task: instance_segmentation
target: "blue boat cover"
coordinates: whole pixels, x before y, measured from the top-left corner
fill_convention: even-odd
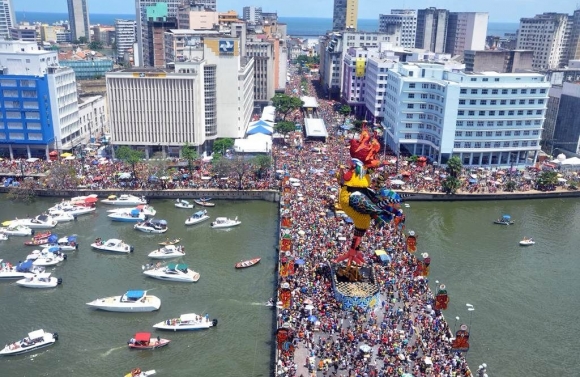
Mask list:
[[[76,242],[77,238],[77,235],[72,235],[68,237],[67,238],[68,242]]]
[[[137,216],[139,215],[139,211],[138,209],[134,209],[132,210],[131,211],[131,216]]]
[[[51,243],[57,243],[58,239],[58,236],[56,234],[52,234],[52,235],[48,237],[48,242]]]
[[[60,248],[57,246],[53,246],[49,248],[48,251],[51,252],[55,253],[56,252],[60,251]]]
[[[200,217],[204,215],[204,211],[198,211],[194,213],[194,216],[196,216]]]
[[[502,219],[509,220],[511,219],[511,216],[509,215],[503,215],[502,217],[504,218]]]
[[[167,221],[165,220],[160,220],[159,219],[158,224],[163,225],[167,225]]]
[[[132,299],[136,300],[139,299],[144,296],[145,292],[146,291],[140,290],[130,290],[132,291],[127,291],[126,296],[128,299]]]
[[[25,272],[30,271],[30,270],[33,265],[33,261],[31,260],[26,260],[26,261],[21,263],[16,267],[16,271],[21,272]]]

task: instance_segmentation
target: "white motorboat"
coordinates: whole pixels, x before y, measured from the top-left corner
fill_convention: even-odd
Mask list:
[[[131,290],[120,296],[113,296],[104,298],[100,298],[86,304],[96,309],[114,312],[149,312],[159,310],[161,303],[160,299],[156,296],[148,295],[146,290]]]
[[[215,203],[213,203],[209,202],[210,198],[202,199],[204,198],[200,199],[194,200],[194,203],[201,206],[206,207],[215,207]]]
[[[136,209],[133,209],[128,211],[120,211],[111,213],[107,216],[114,221],[125,222],[143,222],[146,218],[145,214]]]
[[[13,221],[21,225],[23,225],[32,229],[50,229],[56,227],[57,223],[51,216],[42,214],[44,215],[39,215],[34,218],[24,219],[17,219]]]
[[[237,226],[241,224],[241,220],[240,222],[237,217],[235,219],[231,219],[224,217],[218,217],[211,223],[211,227],[215,229],[220,228],[228,228]]]
[[[5,234],[0,232],[0,241],[8,240],[8,236]]]
[[[96,211],[96,207],[93,205],[89,205],[85,206],[68,204],[58,204],[55,206],[51,207],[48,211],[49,214],[53,216],[62,212],[70,214],[74,216],[77,216],[90,213]]]
[[[7,345],[0,352],[0,356],[10,356],[23,354],[29,352],[53,345],[58,339],[58,333],[48,333],[41,329],[28,333],[28,336],[23,339]]]
[[[174,206],[178,208],[186,209],[190,209],[194,208],[194,205],[185,200],[182,200],[178,198],[175,203]]]
[[[132,372],[127,373],[124,377],[144,377],[151,376],[156,374],[156,371],[154,370],[143,371],[142,372],[140,368],[136,368],[131,371]]]
[[[194,214],[185,220],[185,225],[194,225],[210,219],[210,218],[207,214],[207,210],[204,210],[196,212]]]
[[[185,250],[183,246],[179,245],[180,246],[172,245],[167,245],[162,247],[155,250],[148,254],[148,257],[154,259],[168,259],[181,257],[185,255]]]
[[[17,285],[28,288],[53,288],[63,283],[61,278],[52,277],[50,273],[40,273],[22,279],[15,282]]]
[[[125,206],[136,206],[144,204],[148,204],[145,198],[126,194],[123,194],[118,197],[115,195],[110,195],[107,199],[100,201],[104,204],[110,205]]]
[[[185,330],[199,330],[208,329],[211,327],[217,326],[218,322],[216,318],[211,320],[210,321],[208,313],[204,316],[198,315],[194,313],[190,313],[186,314],[183,314],[178,318],[169,319],[158,323],[152,326],[155,328],[162,330],[184,331]]]
[[[188,268],[188,264],[179,264],[171,263],[166,266],[156,265],[146,265],[142,267],[144,271],[142,272],[146,275],[153,278],[162,280],[180,282],[196,282],[200,279],[200,274]]]
[[[7,227],[2,229],[2,233],[6,235],[19,236],[30,236],[33,234],[33,230],[30,228],[13,221]]]
[[[135,209],[137,209],[148,217],[152,217],[156,215],[156,211],[153,206],[151,206],[146,204],[144,205],[140,205],[132,209],[123,208],[119,208],[110,210],[107,210],[108,213],[112,213],[125,211],[129,211]]]
[[[32,260],[34,266],[41,266],[45,267],[57,265],[67,259],[66,254],[61,253],[59,247],[55,247],[42,250],[35,250],[30,254],[26,258],[26,260]]]
[[[533,238],[528,238],[524,237],[524,239],[519,242],[519,245],[524,246],[530,246],[535,244],[535,240],[534,242]]]
[[[97,238],[94,243],[91,244],[91,247],[98,250],[103,251],[121,253],[129,253],[134,251],[134,247],[125,243],[121,240],[117,239],[110,239],[104,242],[99,238]]]
[[[42,267],[34,266],[32,260],[27,260],[24,262],[22,262],[15,266],[8,262],[4,262],[0,258],[0,279],[20,279],[33,276],[38,273],[42,273],[46,270]]]
[[[58,240],[56,245],[52,245],[50,246],[55,246],[60,248],[60,250],[65,251],[73,251],[78,250],[78,246],[79,246],[77,239],[77,235],[73,235],[69,236],[63,237],[59,239]]]
[[[151,219],[134,225],[134,229],[138,230],[142,232],[156,234],[160,234],[165,233],[168,229],[166,220],[155,220]]]
[[[50,214],[51,216],[57,223],[68,222],[76,220],[76,215],[73,215],[67,212],[61,210],[59,211],[52,211]]]
[[[80,196],[71,198],[69,202],[74,205],[82,205],[93,204],[97,202],[98,200],[98,195],[96,194],[90,194],[86,196]]]

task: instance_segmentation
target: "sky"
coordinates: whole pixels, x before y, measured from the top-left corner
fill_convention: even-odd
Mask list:
[[[378,19],[378,14],[389,14],[391,8],[404,9],[421,9],[429,7],[434,7],[456,11],[475,11],[488,12],[490,16],[490,22],[518,22],[521,17],[530,17],[545,12],[555,12],[572,14],[577,6],[577,0],[559,0],[554,2],[543,0],[485,0],[478,6],[477,1],[469,0],[401,0],[394,2],[379,0],[359,0],[359,19]],[[332,18],[333,0],[252,0],[217,0],[218,11],[237,10],[240,14],[243,6],[261,6],[264,12],[278,12],[278,17],[309,17]],[[67,13],[67,0],[12,0],[16,11]],[[87,0],[90,13],[134,14],[135,10],[135,0]]]

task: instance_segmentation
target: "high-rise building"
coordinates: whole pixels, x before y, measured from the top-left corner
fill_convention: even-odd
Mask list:
[[[533,51],[527,50],[464,50],[465,72],[477,72],[494,71],[500,73],[512,73],[528,71],[532,71]]]
[[[184,4],[178,8],[177,23],[179,29],[189,29],[198,30],[200,29],[207,30],[215,28],[219,23],[219,19],[218,12],[207,8],[201,5],[191,4]]]
[[[90,29],[89,14],[88,9],[87,0],[68,0],[68,7],[69,23],[72,35],[72,40],[78,40],[82,37],[86,38],[87,42],[91,41]]]
[[[389,71],[385,96],[386,112],[383,124],[387,145],[393,150],[404,154],[429,156],[440,164],[446,163],[451,156],[458,156],[465,166],[513,166],[535,164],[540,148],[540,141],[550,85],[544,75],[536,73],[498,73],[494,72],[468,73],[446,69],[443,65],[428,63],[399,63],[397,67]]]
[[[19,157],[39,157],[48,159],[50,149],[69,150],[81,142],[84,136],[79,124],[77,86],[74,72],[71,68],[59,66],[57,52],[40,50],[36,42],[13,41],[0,41],[0,64],[2,75],[0,81],[0,100],[4,105],[3,118],[0,122],[0,154],[8,155],[12,158]]]
[[[450,12],[449,15],[447,29],[447,37],[445,51],[453,56],[462,55],[465,50],[484,50],[486,40],[489,14],[484,12]]]
[[[570,24],[570,34],[568,44],[568,49],[567,60],[576,60],[580,59],[580,10],[575,10],[573,15],[569,17],[568,23]],[[565,62],[566,66],[569,62]]]
[[[242,16],[243,14],[243,20],[248,22],[255,23],[261,23],[262,21],[262,9],[261,7],[249,6],[244,6],[243,9]]]
[[[10,39],[17,40],[27,41],[32,42],[40,42],[40,34],[38,29],[36,25],[31,25],[27,23],[19,25],[10,28]]]
[[[564,82],[562,87],[558,105],[557,117],[552,140],[550,140],[554,149],[562,149],[576,154],[580,153],[580,117],[578,117],[578,109],[580,106],[580,84],[576,83]]]
[[[133,48],[134,43],[136,40],[136,22],[132,20],[115,19],[115,35],[116,51],[117,59],[122,59],[125,52],[126,51]]]
[[[144,50],[143,57],[145,66],[158,67],[165,67],[165,56],[164,33],[168,30],[177,28],[177,18],[168,16],[168,4],[161,2],[151,6],[146,7],[147,28],[146,29],[147,33],[145,41],[148,42],[143,45]]]
[[[401,36],[400,47],[413,48],[415,47],[415,43],[417,27],[417,10],[405,9],[393,9],[390,14],[379,14],[379,32],[385,32],[392,25],[396,25],[400,27],[401,31]]]
[[[566,14],[558,13],[545,13],[531,18],[521,18],[517,39],[517,49],[530,50],[534,51],[533,68],[537,70],[544,70],[557,68],[561,65],[567,64],[568,50],[567,41],[570,31],[568,22],[570,17]]]
[[[9,28],[16,26],[16,20],[14,12],[14,9],[12,5],[12,0],[0,0],[0,38],[4,38],[6,39],[10,37]]]
[[[445,9],[439,9],[432,7],[430,8],[422,9],[418,10],[417,17],[417,28],[416,33],[415,48],[423,49],[438,53],[442,53],[445,52],[447,37],[447,28],[449,15],[449,11]]]
[[[333,31],[352,30],[357,30],[358,14],[358,0],[334,0],[333,15]]]

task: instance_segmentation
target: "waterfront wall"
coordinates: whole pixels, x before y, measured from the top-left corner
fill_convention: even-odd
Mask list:
[[[580,197],[580,190],[575,191],[559,191],[543,192],[537,191],[508,193],[488,194],[456,194],[452,195],[441,193],[419,193],[407,191],[396,191],[400,194],[405,194],[404,200],[407,201],[485,201],[508,200],[519,200],[542,199],[569,198]]]

